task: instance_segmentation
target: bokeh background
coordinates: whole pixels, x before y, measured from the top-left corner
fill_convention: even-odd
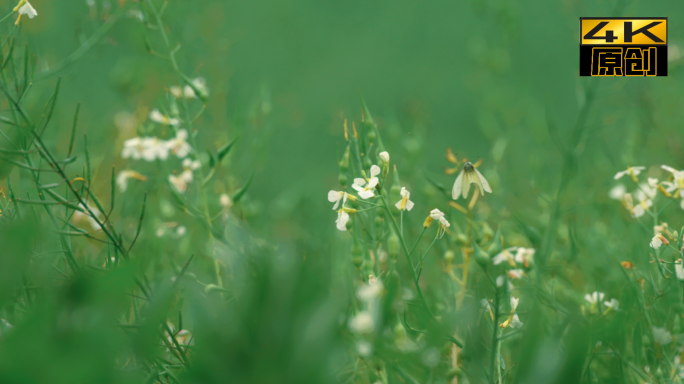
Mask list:
[[[495,189],[481,218],[538,240],[553,213],[553,201],[564,179],[556,244],[565,258],[570,284],[580,291],[601,281],[606,287],[622,278],[607,262],[644,246],[640,230],[618,204],[607,197],[616,172],[630,165],[657,165],[647,172],[665,178],[658,165],[684,166],[684,78],[684,35],[678,17],[684,14],[684,3],[673,1],[513,1],[505,0],[437,1],[374,0],[337,2],[305,0],[206,1],[170,1],[164,15],[172,43],[180,46],[177,56],[183,71],[205,78],[211,95],[207,111],[197,124],[200,146],[213,149],[239,136],[216,192],[234,191],[255,171],[255,175],[240,213],[245,232],[289,253],[319,261],[307,274],[322,268],[320,279],[309,279],[297,290],[317,290],[338,258],[348,253],[349,242],[334,229],[335,216],[325,198],[328,190],[338,188],[338,164],[345,147],[342,127],[345,119],[360,123],[362,93],[402,179],[419,196],[434,197],[437,190],[428,179],[450,188],[455,176],[444,176],[446,147],[451,147],[460,158],[483,159],[482,171]],[[124,140],[136,135],[129,121],[143,121],[149,110],[162,103],[163,89],[179,81],[167,62],[148,53],[139,20],[126,16],[116,23],[103,39],[72,66],[34,82],[29,108],[37,115],[53,90],[57,75],[63,78],[50,141],[55,148],[66,147],[75,104],[81,102],[80,132],[87,131],[97,188],[108,192],[111,167],[123,168],[131,166],[119,156]],[[668,78],[578,78],[578,21],[580,16],[669,16],[670,69]],[[32,1],[40,17],[23,23],[19,41],[28,42],[38,58],[37,70],[47,69],[75,50],[101,25],[101,15],[118,6],[108,1]],[[146,184],[133,185],[119,204],[123,213],[136,214]],[[432,207],[416,198],[416,226]],[[312,304],[312,308],[291,311],[312,314],[323,307]],[[681,216],[681,211],[673,211],[672,221]],[[10,22],[0,32],[9,33]]]

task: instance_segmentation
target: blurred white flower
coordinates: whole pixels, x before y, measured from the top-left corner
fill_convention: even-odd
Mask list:
[[[143,181],[143,182],[147,181],[147,177],[133,170],[127,169],[122,171],[118,174],[116,178],[116,182],[121,191],[126,191],[128,183],[128,179],[132,178],[136,180]]]
[[[588,302],[593,305],[595,305],[605,297],[605,294],[601,292],[596,292],[596,291],[591,294],[585,294],[584,299]]]
[[[521,269],[512,269],[506,272],[510,279],[517,279],[521,278],[524,274],[524,271]]]
[[[470,189],[470,185],[473,183],[477,185],[482,195],[484,195],[484,192],[492,193],[490,185],[481,173],[470,162],[466,162],[456,179],[452,191],[452,197],[454,200],[458,199],[461,195],[465,198],[467,198]]]
[[[372,351],[372,346],[369,342],[361,340],[356,343],[356,350],[359,355],[363,357],[367,357],[371,355]]]
[[[650,247],[656,249],[660,248],[662,245],[666,245],[670,243],[669,242],[662,234],[658,233],[656,233],[653,237],[650,243]]]
[[[233,204],[231,199],[229,195],[225,193],[224,193],[220,195],[219,201],[224,210],[228,210],[232,205]]]
[[[379,156],[383,163],[388,164],[390,160],[390,157],[388,152],[386,151],[384,151],[379,153]]]
[[[658,179],[656,178],[647,178],[647,183],[649,187],[654,189],[657,187],[658,183]]]
[[[609,301],[604,301],[603,304],[607,309],[607,311],[610,310],[618,310],[619,308],[619,301],[616,299],[614,298]]]
[[[500,326],[502,328],[510,327],[514,328],[518,328],[522,327],[523,323],[519,320],[518,316],[515,312],[519,303],[519,298],[512,297],[511,295],[510,300],[511,311],[507,320],[503,322]]]
[[[177,237],[181,237],[185,235],[187,232],[187,230],[185,226],[179,225],[176,230],[176,235]]]
[[[84,205],[79,203],[79,206],[84,212],[77,210],[74,211],[72,218],[76,223],[86,220],[93,229],[94,230],[100,230],[103,228],[99,225],[98,221],[103,222],[101,218],[102,214],[98,209],[88,205],[88,207],[93,214],[97,217],[97,221],[93,216],[92,217]]]
[[[438,209],[433,209],[430,213],[430,217],[434,220],[439,220],[443,218],[445,214]]]
[[[168,156],[168,149],[165,142],[155,137],[146,137],[142,138],[138,137],[134,137],[125,141],[121,156],[125,159],[130,158],[137,160],[142,159],[149,162],[155,161],[157,159],[166,160]]]
[[[512,248],[504,249],[492,259],[492,264],[497,265],[503,262],[507,262],[513,267],[515,267],[515,256],[510,252],[516,248],[514,247]]]
[[[180,174],[174,175],[169,175],[168,180],[180,193],[184,193],[187,189],[188,185],[193,181],[193,174],[191,169],[185,168]]]
[[[164,115],[157,109],[153,109],[150,113],[149,116],[150,120],[161,124],[168,125],[178,126],[179,124],[179,119],[177,118],[171,118]]]
[[[377,176],[381,173],[381,169],[376,165],[372,165],[370,171],[370,178],[367,180],[363,178],[355,178],[352,187],[358,191],[360,198],[367,199],[375,196],[373,191],[376,186],[379,182],[379,180]]]
[[[635,192],[638,200],[638,203],[631,208],[631,213],[634,218],[638,218],[644,215],[645,213],[653,204],[652,200],[648,196],[647,194],[640,190]],[[629,195],[629,203],[625,203],[629,207],[631,204],[631,195],[626,193],[625,198],[627,202],[628,197]]]
[[[624,185],[620,184],[611,189],[609,193],[609,197],[612,199],[617,200],[622,200],[626,192],[626,188]]]
[[[191,99],[198,98],[193,88],[189,85],[185,85],[182,89],[180,86],[171,86],[169,89],[173,96],[177,98],[185,97],[187,99]],[[208,89],[206,83],[204,79],[199,77],[192,80],[192,84],[200,91],[198,92],[208,95]]]
[[[413,208],[414,204],[410,199],[409,201],[410,193],[405,187],[402,187],[400,192],[401,200],[394,205],[400,210],[403,211],[407,210],[409,211]]]
[[[617,180],[621,178],[626,175],[628,175],[632,178],[634,182],[638,182],[638,179],[635,177],[640,174],[642,170],[645,170],[645,167],[641,166],[636,166],[638,167],[628,167],[625,171],[621,171],[615,174],[614,179]]]
[[[675,271],[676,275],[679,280],[684,280],[684,269],[682,265],[682,261],[680,258],[675,264]]]
[[[372,315],[367,311],[362,311],[355,315],[349,323],[350,330],[357,333],[369,333],[373,331],[374,327],[374,321]]]
[[[535,249],[531,248],[518,247],[515,257],[515,262],[522,264],[524,264],[526,268],[527,267],[532,263],[534,259]]]
[[[167,141],[167,148],[174,154],[179,158],[186,158],[193,148],[187,143],[188,134],[187,130],[183,129],[177,130],[176,137]]]
[[[673,339],[669,331],[668,332],[665,328],[653,327],[653,333],[654,341],[662,346],[662,345],[666,345],[670,343]]]
[[[379,280],[375,279],[374,281],[367,284],[362,284],[357,290],[357,295],[359,299],[367,303],[379,298],[379,297],[383,291],[383,284]]]
[[[183,160],[182,164],[185,169],[196,170],[200,168],[202,163],[198,160],[192,160],[188,158],[187,158]]]

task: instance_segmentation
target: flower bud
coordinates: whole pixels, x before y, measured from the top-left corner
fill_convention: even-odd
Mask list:
[[[491,260],[488,253],[482,249],[480,247],[476,246],[475,255],[474,253],[475,259],[475,260],[481,267],[485,268],[490,264]]]
[[[342,158],[340,162],[339,163],[340,170],[342,173],[346,173],[347,169],[348,170],[350,158],[350,146],[348,145]]]
[[[445,252],[444,257],[444,258],[447,262],[451,262],[453,261],[455,257],[455,253],[453,250],[449,249]]]
[[[456,243],[460,245],[465,245],[468,243],[468,239],[466,235],[464,233],[460,233],[456,235]]]
[[[354,242],[352,246],[352,261],[353,265],[359,268],[362,266],[363,262],[363,250],[361,246],[357,240],[354,240]]]
[[[376,138],[376,134],[374,130],[372,129],[370,129],[367,135],[368,140],[371,144],[372,143],[374,142]]]

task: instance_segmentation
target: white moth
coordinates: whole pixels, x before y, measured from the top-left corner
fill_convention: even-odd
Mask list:
[[[452,198],[456,200],[462,194],[463,198],[467,198],[470,188],[470,184],[475,183],[479,188],[482,196],[486,190],[486,192],[491,193],[492,191],[490,185],[481,173],[470,162],[466,162],[462,170],[457,177],[452,190]]]

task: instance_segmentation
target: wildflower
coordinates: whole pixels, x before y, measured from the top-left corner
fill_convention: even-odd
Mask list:
[[[413,208],[414,204],[413,202],[409,200],[410,194],[410,192],[404,187],[402,187],[400,192],[401,200],[394,205],[400,210],[403,211],[407,210],[409,211]]]
[[[512,269],[506,272],[509,278],[514,279],[518,279],[522,277],[524,275],[524,271],[521,269]]]
[[[510,267],[515,267],[515,258],[514,256],[510,251],[516,248],[510,248],[508,249],[504,249],[492,259],[492,264],[497,265],[503,262],[507,262],[512,266]]]
[[[611,189],[609,193],[609,197],[612,199],[617,200],[622,200],[626,192],[626,188],[624,185],[620,184]]]
[[[149,162],[155,161],[157,159],[166,160],[168,156],[168,150],[165,142],[155,137],[146,137],[142,138],[138,137],[134,137],[125,141],[121,156],[125,159],[130,158],[137,160],[142,159]]]
[[[153,121],[161,124],[168,125],[178,126],[179,124],[179,119],[177,118],[170,118],[164,115],[157,109],[153,109],[150,113],[149,118]]]
[[[647,183],[650,188],[656,188],[658,184],[658,179],[656,178],[647,178]]]
[[[682,265],[682,259],[678,259],[676,263],[675,261],[675,273],[678,279],[680,280],[684,280],[684,269]]]
[[[638,167],[628,167],[625,171],[621,171],[617,173],[614,177],[615,181],[621,178],[626,175],[629,175],[635,183],[638,183],[638,180],[636,176],[640,174],[642,170],[645,170],[645,167],[641,166],[636,166]]]
[[[19,25],[22,15],[27,15],[31,19],[38,15],[37,12],[27,0],[20,0],[16,7],[13,10],[13,12],[18,12],[18,16],[15,22],[15,25]]]
[[[194,161],[188,158],[187,158],[183,160],[182,164],[185,169],[196,170],[200,168],[202,163],[198,160],[194,160]]]
[[[584,299],[591,305],[590,309],[590,313],[594,314],[595,313],[597,312],[598,308],[598,303],[604,299],[605,295],[605,294],[601,292],[596,292],[596,291],[591,294],[585,294]]]
[[[662,345],[666,345],[670,343],[673,339],[671,333],[664,328],[654,327],[653,328],[653,333],[654,341],[662,346]]]
[[[519,302],[519,298],[516,298],[512,296],[510,298],[511,311],[507,320],[503,322],[500,326],[502,328],[510,327],[514,328],[518,328],[522,327],[523,323],[519,319],[515,312],[517,308]]]
[[[439,219],[440,227],[437,233],[437,235],[439,238],[443,237],[443,236],[447,230],[450,226],[450,224],[443,215]]]
[[[373,331],[374,327],[374,321],[372,315],[367,311],[360,312],[352,318],[349,324],[350,329],[354,332],[359,333],[369,333]]]
[[[346,225],[349,220],[349,213],[347,213],[343,207],[342,209],[338,210],[338,217],[336,221],[335,221],[337,225],[337,229],[341,231],[345,231],[347,230]]]
[[[656,233],[653,237],[650,243],[650,247],[656,249],[660,248],[663,245],[668,245],[669,241],[661,234],[660,233]]]
[[[374,189],[379,182],[377,175],[381,174],[381,169],[376,165],[372,165],[370,171],[370,179],[358,178],[354,179],[354,184],[351,186],[356,190],[357,190],[361,198],[366,199],[374,197]]]
[[[122,171],[118,174],[116,178],[116,182],[122,192],[126,191],[128,183],[128,179],[132,178],[136,180],[143,181],[143,182],[147,181],[147,177],[141,174],[136,171],[127,169]]]
[[[175,138],[171,139],[167,142],[167,148],[174,154],[179,158],[186,158],[193,148],[187,143],[188,133],[186,129],[182,129],[177,131]]]
[[[531,248],[518,247],[515,257],[515,261],[518,263],[522,264],[527,268],[529,268],[529,263],[530,265],[533,261],[533,257],[535,253],[535,249]]]
[[[330,190],[328,194],[328,199],[330,203],[334,202],[335,203],[332,209],[336,210],[340,203],[341,200],[342,202],[343,207],[345,202],[346,204],[347,199],[354,201],[356,200],[356,196],[350,195],[348,193],[341,191],[334,191]]]
[[[384,152],[380,152],[378,156],[380,157],[381,161],[385,164],[389,164],[390,158],[390,157],[387,151],[382,151]]]
[[[369,284],[364,284],[360,287],[359,287],[357,291],[357,295],[359,298],[361,300],[368,303],[373,301],[379,297],[383,291],[383,284],[379,280],[369,281]]]
[[[477,169],[470,162],[466,162],[464,165],[462,170],[457,177],[452,190],[452,198],[456,200],[462,194],[463,198],[467,198],[470,188],[470,184],[475,183],[479,188],[482,196],[485,191],[491,193],[492,191],[487,181]]]
[[[175,97],[179,98],[183,96],[187,99],[193,99],[198,97],[195,91],[191,85],[185,85],[181,95],[180,87],[176,86],[171,88],[171,92]],[[208,89],[206,83],[204,79],[200,77],[191,80],[192,85],[200,92],[200,97],[206,98],[208,95]]]
[[[232,205],[233,204],[231,199],[228,194],[224,193],[222,194],[221,194],[219,199],[220,205],[225,209],[223,210],[228,210]]]
[[[91,215],[83,204],[79,204],[79,207],[83,210],[75,210],[72,217],[75,222],[79,222],[85,219],[90,225],[93,229],[97,231],[102,229],[99,223],[103,221],[100,218],[102,215],[98,209],[94,208],[89,205],[88,207],[90,211],[95,215],[94,217]]]
[[[188,185],[193,181],[193,174],[191,169],[185,168],[180,174],[176,175],[169,175],[168,180],[180,193],[184,193],[187,189]]]
[[[611,310],[618,310],[619,308],[619,301],[614,298],[609,301],[604,301],[603,303],[604,307],[606,307],[607,308],[604,314]]]
[[[627,194],[625,196],[626,200],[629,195],[629,202],[627,203],[628,207],[631,206],[630,210],[633,217],[636,218],[643,216],[646,211],[653,205],[652,201],[649,197],[650,191],[644,192],[639,189],[636,193],[638,203],[632,206],[632,202],[631,195]],[[655,190],[653,194],[655,196]]]

